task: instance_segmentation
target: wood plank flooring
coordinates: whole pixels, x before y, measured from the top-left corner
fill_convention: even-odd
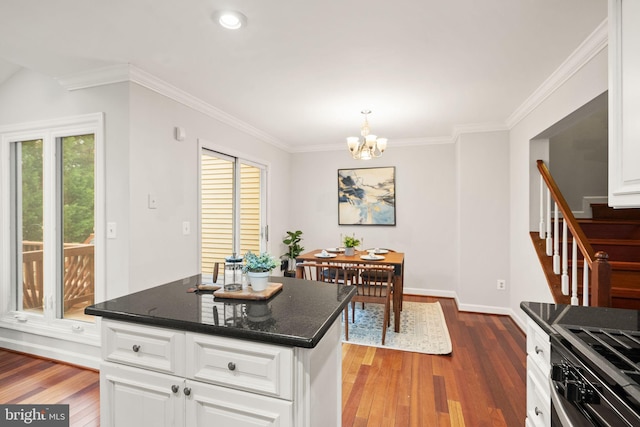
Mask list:
[[[430,355],[346,344],[343,344],[343,426],[417,426],[524,426],[526,413],[526,340],[524,334],[509,317],[459,312],[453,299],[406,296],[405,301],[441,302],[453,345],[452,354],[447,356]]]
[[[23,354],[0,349],[0,404],[69,404],[70,426],[99,426],[99,374],[95,371]]]
[[[509,317],[460,312],[452,299],[406,296],[405,301],[441,302],[453,344],[453,353],[449,356],[438,356],[346,344],[343,345],[343,426],[393,426],[397,427],[452,426],[524,426],[526,382],[525,357],[525,336]],[[70,405],[70,425],[74,427],[99,425],[99,376],[97,372],[0,349],[0,403],[46,404],[63,403]]]

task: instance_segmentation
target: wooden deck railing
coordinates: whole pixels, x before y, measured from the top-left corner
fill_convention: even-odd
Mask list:
[[[65,244],[63,252],[64,260],[64,270],[63,297],[65,310],[80,302],[94,303],[94,244]],[[24,241],[23,246],[23,272],[23,309],[37,309],[43,307],[43,251],[41,242],[32,242]]]
[[[540,173],[540,238],[546,239],[546,254],[553,257],[554,273],[562,275],[562,294],[567,295],[571,294],[571,304],[578,304],[581,295],[583,305],[606,307],[611,307],[611,268],[608,262],[608,255],[601,251],[596,253],[590,244],[545,164],[542,160],[537,160],[537,167]],[[582,295],[579,294],[578,258],[577,260],[578,248],[583,258]],[[569,233],[572,237],[572,275],[568,275]],[[563,230],[561,238],[559,231],[560,220],[559,215],[561,213]],[[552,221],[551,212],[551,199],[554,203],[554,216]],[[589,280],[589,271],[591,271],[591,280]],[[562,249],[559,248],[562,241]]]

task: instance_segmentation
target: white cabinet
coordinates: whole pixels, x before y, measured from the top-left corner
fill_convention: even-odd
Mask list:
[[[640,48],[640,3],[636,0],[609,0],[609,39],[608,43],[609,61],[609,205],[615,207],[640,207],[640,119]]]
[[[103,324],[103,362],[100,369],[101,393],[101,425],[117,427],[140,426],[219,426],[223,427],[248,426],[339,426],[341,422],[341,352],[339,318],[333,325],[317,346],[311,349],[268,344],[211,335],[180,331],[104,319]]]
[[[546,427],[551,425],[551,406],[549,382],[550,364],[550,343],[548,335],[532,320],[528,318],[527,325],[527,410],[526,427]]]
[[[184,426],[184,416],[185,400],[183,396],[184,379],[179,377],[111,363],[103,363],[100,368],[100,407],[101,425],[106,426],[131,427],[149,426],[160,427],[175,427]]]

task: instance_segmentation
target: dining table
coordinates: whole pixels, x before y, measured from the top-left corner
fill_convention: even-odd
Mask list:
[[[296,278],[303,278],[303,268],[299,263],[307,262],[341,264],[372,264],[390,265],[394,266],[393,293],[394,331],[399,333],[400,329],[400,314],[402,310],[404,267],[404,253],[400,252],[380,250],[378,256],[383,259],[373,260],[367,259],[369,252],[365,250],[356,250],[354,255],[349,256],[344,254],[344,248],[331,248],[327,249],[316,249],[300,255],[296,259]]]

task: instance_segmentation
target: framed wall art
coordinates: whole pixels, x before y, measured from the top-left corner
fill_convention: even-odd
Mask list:
[[[395,176],[395,167],[380,167],[376,168],[338,169],[338,217],[339,225],[396,225]]]

